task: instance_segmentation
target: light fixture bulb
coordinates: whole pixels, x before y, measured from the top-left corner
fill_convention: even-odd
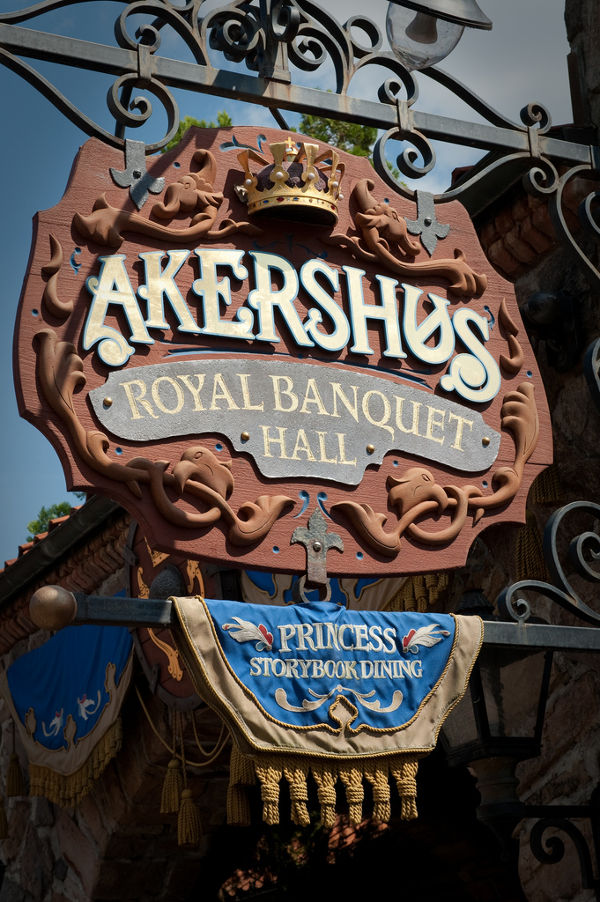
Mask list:
[[[416,12],[412,9],[389,3],[386,21],[387,33],[391,48],[399,60],[410,70],[420,70],[436,64],[446,57],[454,48],[465,30],[463,25],[432,16],[424,12]]]

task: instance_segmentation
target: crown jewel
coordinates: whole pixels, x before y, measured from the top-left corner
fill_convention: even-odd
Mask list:
[[[284,218],[330,224],[337,222],[337,200],[341,197],[340,186],[345,167],[339,160],[339,154],[330,148],[319,154],[319,145],[303,142],[295,143],[289,136],[287,141],[269,145],[273,161],[267,159],[252,149],[245,150],[237,156],[245,172],[244,183],[235,187],[237,195],[247,205],[249,214],[271,213]],[[263,168],[254,174],[250,167],[250,161],[262,164]]]

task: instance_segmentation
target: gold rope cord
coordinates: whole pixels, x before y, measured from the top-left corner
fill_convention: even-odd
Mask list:
[[[284,776],[290,786],[291,816],[294,823],[305,826],[310,823],[308,808],[308,776],[311,772],[317,788],[317,794],[321,809],[321,821],[324,827],[330,828],[335,824],[336,810],[336,785],[339,780],[345,787],[350,822],[356,824],[363,820],[364,780],[373,788],[373,820],[387,822],[391,815],[390,779],[395,782],[401,802],[401,818],[407,820],[417,818],[416,797],[416,779],[419,755],[412,753],[401,753],[388,759],[350,760],[339,761],[299,756],[262,753],[252,758],[245,756],[234,743],[232,750],[227,816],[229,824],[248,825],[250,821],[250,808],[246,790],[258,779],[261,785],[261,796],[263,804],[263,820],[271,826],[279,823],[280,781]]]
[[[108,764],[118,753],[122,744],[122,729],[121,720],[119,717],[108,729],[93,749],[85,763],[74,773],[67,775],[60,774],[48,767],[29,763],[30,796],[44,796],[50,801],[63,807],[74,807],[89,793],[97,779],[102,773]]]
[[[210,757],[203,761],[197,761],[187,758],[186,762],[189,767],[196,768],[206,767],[214,762],[221,754],[229,741],[230,737],[225,725],[223,724],[218,738]],[[182,755],[164,739],[155,725],[137,686],[135,686],[135,691],[143,711],[154,734],[166,750],[170,753],[171,757],[182,761]]]

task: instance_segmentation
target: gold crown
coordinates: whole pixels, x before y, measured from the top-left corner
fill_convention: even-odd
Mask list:
[[[250,148],[237,155],[245,173],[244,183],[235,187],[237,195],[247,205],[249,214],[275,213],[284,218],[332,224],[337,221],[337,200],[341,198],[340,187],[345,167],[339,160],[339,154],[330,148],[319,154],[319,145],[301,142],[298,146],[289,136],[287,141],[270,145],[273,163]],[[264,166],[255,174],[250,169],[251,160]]]

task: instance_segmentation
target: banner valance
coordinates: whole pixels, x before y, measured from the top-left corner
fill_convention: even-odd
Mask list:
[[[199,694],[228,724],[234,740],[228,814],[231,822],[245,822],[248,816],[242,788],[258,779],[262,785],[263,817],[268,823],[277,823],[279,782],[284,775],[290,785],[293,820],[308,823],[306,779],[310,771],[316,783],[324,823],[331,822],[335,808],[335,786],[338,780],[345,785],[352,820],[362,819],[363,778],[374,786],[375,816],[385,821],[389,815],[389,777],[395,781],[401,797],[403,817],[416,817],[416,761],[433,749],[445,717],[463,695],[483,637],[480,618],[437,614],[398,613],[348,610],[333,603],[317,602],[280,607],[194,598],[173,599],[178,614],[177,642]]]
[[[14,719],[29,762],[30,795],[43,795],[58,805],[71,806],[81,800],[121,746],[120,708],[130,679],[132,663],[132,640],[128,630],[120,627],[77,626],[65,628],[53,636],[43,645],[17,659],[1,677],[0,688]]]

